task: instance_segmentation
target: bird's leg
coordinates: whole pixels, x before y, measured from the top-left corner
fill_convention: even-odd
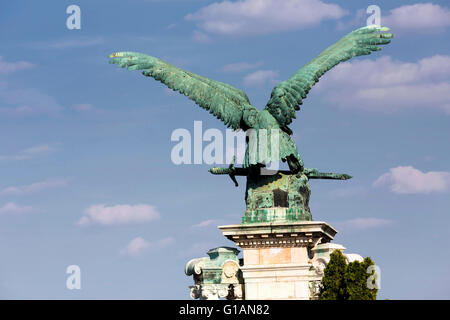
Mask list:
[[[294,174],[304,170],[303,160],[300,158],[298,161],[295,157],[291,155],[287,157],[287,161],[290,171]]]

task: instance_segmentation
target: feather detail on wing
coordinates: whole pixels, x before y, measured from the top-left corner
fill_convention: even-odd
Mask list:
[[[159,59],[141,53],[129,52],[118,52],[110,55],[110,63],[117,64],[121,67],[131,70],[143,70],[143,75],[151,77],[163,83],[171,89],[187,96],[201,107],[207,110],[230,127],[236,130],[241,128],[244,109],[253,108],[246,94],[242,91],[222,82],[215,81],[181,69]]]
[[[273,89],[270,99],[265,107],[277,120],[282,128],[286,128],[288,131],[287,126],[296,118],[295,111],[300,110],[300,106],[311,88],[319,79],[324,73],[340,63],[356,56],[367,55],[374,51],[382,50],[378,45],[388,44],[394,36],[390,33],[385,33],[390,28],[375,26],[368,26],[353,31],[336,43],[321,53],[321,54],[299,70],[287,80],[280,83]]]

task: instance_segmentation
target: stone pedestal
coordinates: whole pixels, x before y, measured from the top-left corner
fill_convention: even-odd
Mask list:
[[[325,222],[311,221],[301,221],[297,222],[283,222],[261,223],[219,226],[219,228],[227,238],[235,242],[243,251],[243,264],[240,268],[244,279],[245,295],[245,300],[276,299],[313,299],[317,296],[323,270],[323,263],[317,259],[321,258],[326,263],[325,255],[320,256],[316,254],[317,249],[326,246],[334,237],[337,231]]]
[[[193,276],[195,285],[190,287],[192,299],[243,299],[247,300],[292,299],[310,300],[317,299],[319,294],[324,270],[330,259],[330,254],[335,250],[345,251],[345,247],[339,244],[331,243],[337,231],[325,222],[315,221],[277,221],[273,222],[253,223],[221,226],[218,227],[228,239],[234,242],[242,249],[243,259],[238,259],[239,249],[224,247],[212,249],[208,252],[208,257],[193,259],[187,263],[185,271],[187,276]],[[362,257],[356,254],[344,254],[348,262],[363,261]]]

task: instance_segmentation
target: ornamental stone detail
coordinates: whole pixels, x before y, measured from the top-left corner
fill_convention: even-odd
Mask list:
[[[185,270],[186,275],[193,276],[194,282],[194,286],[190,286],[190,296],[194,299],[210,300],[221,299],[226,299],[231,300],[243,298],[243,284],[242,273],[240,269],[240,262],[238,258],[239,250],[234,248],[224,247],[219,247],[208,251],[208,257],[199,258],[190,260],[186,265]]]

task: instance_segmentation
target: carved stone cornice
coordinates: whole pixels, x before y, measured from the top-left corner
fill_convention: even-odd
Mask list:
[[[325,222],[313,221],[301,221],[303,222],[285,223],[260,223],[220,226],[218,227],[229,240],[233,241],[239,246],[245,248],[278,247],[304,247],[313,248],[319,243],[325,243],[332,240],[337,231]]]

